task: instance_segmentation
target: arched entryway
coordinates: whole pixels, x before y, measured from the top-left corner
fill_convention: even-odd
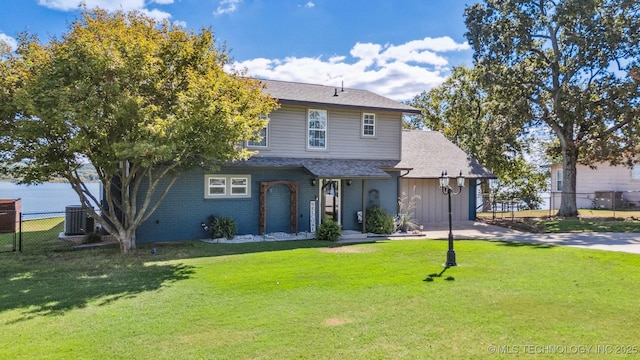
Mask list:
[[[266,231],[267,223],[267,192],[272,186],[279,185],[284,185],[288,187],[290,195],[289,205],[290,209],[290,233],[298,233],[298,183],[296,182],[281,180],[283,181],[259,182],[259,203],[260,201],[259,210],[259,234],[263,235]]]

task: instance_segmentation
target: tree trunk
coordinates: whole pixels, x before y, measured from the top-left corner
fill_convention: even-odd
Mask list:
[[[576,169],[578,154],[578,150],[574,142],[570,141],[566,141],[562,147],[563,167],[562,186],[561,201],[559,210],[556,216],[563,217],[576,217],[578,214],[576,199]]]
[[[117,233],[116,237],[120,245],[122,253],[132,253],[136,251],[135,232],[129,231],[123,231]]]

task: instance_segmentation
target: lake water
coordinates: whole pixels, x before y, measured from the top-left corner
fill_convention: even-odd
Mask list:
[[[25,214],[32,213],[65,212],[65,206],[76,205],[81,205],[78,196],[68,183],[45,183],[37,185],[18,185],[14,183],[6,181],[0,181],[0,199],[21,199],[22,212]],[[101,184],[94,181],[94,183],[87,183],[90,192],[99,199]]]

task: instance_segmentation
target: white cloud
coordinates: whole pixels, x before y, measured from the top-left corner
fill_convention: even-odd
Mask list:
[[[238,7],[238,4],[242,2],[242,0],[221,0],[219,3],[218,7],[214,13],[214,15],[220,15],[228,13],[232,13],[236,11]]]
[[[312,2],[311,1],[307,2],[304,6],[304,7],[309,8],[315,7],[315,4]]]
[[[173,21],[172,24],[177,27],[184,28],[182,29],[187,29],[187,23],[184,21]]]
[[[333,64],[342,62],[347,58],[344,56],[334,56],[330,58],[329,59],[329,63]]]
[[[145,4],[145,0],[38,0],[39,5],[52,9],[63,11],[70,11],[77,10],[82,2],[84,3],[88,9],[99,8],[109,11],[116,11],[120,10],[125,11],[129,11],[138,10],[150,17],[161,20],[171,18],[170,14],[157,9],[148,9]],[[151,3],[164,4],[171,4],[175,0],[155,0]]]
[[[0,33],[0,42],[4,42],[9,46],[11,50],[16,50],[17,46],[17,42],[14,38],[2,33]]]
[[[168,13],[157,9],[150,9],[152,10],[144,9],[137,9],[140,11],[144,14],[151,18],[159,20],[162,20],[167,19],[171,17],[171,14]]]
[[[411,48],[430,50],[442,52],[452,51],[469,50],[471,46],[466,42],[459,44],[449,37],[445,36],[444,37],[434,38],[426,37],[421,40],[416,40],[408,42],[406,45]]]
[[[334,86],[338,86],[344,81],[345,87],[366,89],[399,101],[411,99],[423,91],[431,89],[446,80],[450,70],[449,62],[445,56],[439,53],[455,51],[466,51],[470,49],[467,43],[457,43],[449,37],[440,37],[412,41],[399,45],[384,45],[369,43],[356,43],[350,51],[351,56],[333,55],[326,60],[321,57],[288,57],[284,59],[270,59],[260,58],[234,63],[236,69],[247,69],[248,75],[260,78],[312,83]]]

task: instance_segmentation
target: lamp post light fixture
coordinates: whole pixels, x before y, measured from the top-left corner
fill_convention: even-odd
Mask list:
[[[452,221],[451,198],[451,194],[455,195],[459,194],[464,186],[464,181],[465,179],[461,170],[459,175],[456,177],[457,181],[457,187],[459,188],[457,192],[449,185],[450,179],[446,171],[443,171],[441,177],[439,178],[440,182],[440,186],[443,194],[444,195],[448,196],[448,221],[449,225],[448,246],[447,259],[445,265],[446,267],[457,266],[455,253],[454,249],[452,229]]]

